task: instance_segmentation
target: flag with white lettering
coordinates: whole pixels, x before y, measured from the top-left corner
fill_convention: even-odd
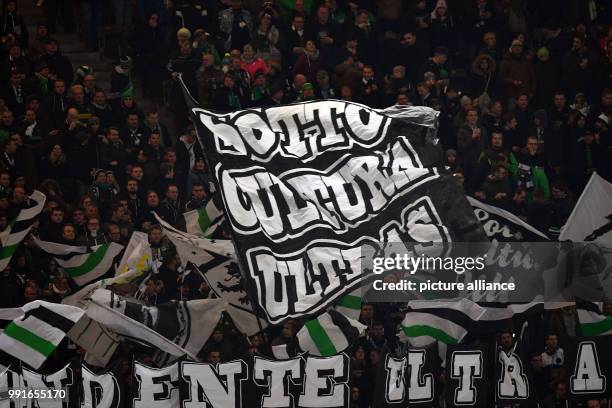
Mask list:
[[[488,408],[491,406],[488,402],[489,382],[488,373],[489,363],[487,345],[449,345],[447,349],[446,365],[445,397],[446,403],[446,407],[452,408],[465,407],[475,407]]]
[[[469,196],[467,198],[488,239],[491,243],[485,258],[485,270],[479,276],[468,271],[465,277],[470,276],[472,280],[483,279],[490,280],[494,279],[501,282],[516,282],[520,283],[520,289],[514,292],[508,291],[472,291],[469,296],[471,300],[479,302],[527,302],[545,293],[543,274],[543,270],[557,266],[556,246],[541,244],[534,245],[533,242],[546,242],[550,239],[544,234],[507,210],[483,203]]]
[[[467,198],[474,211],[475,215],[483,225],[484,230],[490,240],[495,240],[501,242],[517,242],[522,241],[531,242],[546,241],[550,239],[543,233],[527,223],[509,211],[484,203],[472,197],[468,196]]]
[[[27,407],[46,408],[75,408],[78,404],[78,378],[72,363],[69,363],[60,370],[50,373],[32,371],[22,366],[21,373],[23,383],[28,393],[28,399]]]
[[[23,401],[20,397],[16,397],[14,393],[25,389],[25,385],[23,383],[23,378],[20,374],[20,368],[18,363],[11,364],[7,367],[2,367],[0,363],[0,408],[18,408],[26,406],[27,401],[24,397]]]
[[[263,395],[256,392],[257,388],[251,379],[253,363],[252,356],[216,364],[208,364],[186,361],[180,363],[181,377],[185,380],[181,385],[181,400],[189,401],[192,406],[223,408],[244,408],[254,405],[261,406]],[[285,373],[281,373],[280,377],[275,378],[275,383],[280,380],[282,387]],[[272,373],[266,373],[269,380]]]
[[[160,368],[155,368],[149,367],[135,360],[133,366],[133,371],[137,384],[131,403],[131,408],[181,408],[181,401],[180,390],[182,381],[178,361],[168,366]]]
[[[364,277],[361,268],[362,247],[380,249],[381,242],[396,240],[415,242],[486,241],[486,237],[465,198],[451,176],[443,174],[440,147],[436,137],[438,112],[424,107],[406,107],[401,109],[377,110],[351,102],[330,100],[220,114],[197,108],[192,110],[202,144],[221,191],[225,215],[231,227],[243,273],[253,287],[257,302],[271,323],[316,314],[360,286]]]
[[[79,394],[82,408],[119,408],[125,404],[123,400],[124,391],[123,388],[126,385],[120,379],[117,373],[119,364],[117,364],[109,370],[94,373],[94,369],[83,363],[81,367],[80,386],[80,390]]]
[[[530,368],[530,358],[520,338],[518,338],[513,346],[509,349],[505,350],[500,347],[497,348],[495,355],[495,400],[502,405],[504,404],[521,404],[536,403],[537,393]]]
[[[581,337],[571,338],[568,346],[565,351],[565,366],[568,370],[567,377],[567,395],[571,401],[609,398],[612,394],[612,353],[610,353],[610,344],[612,344],[612,334],[607,336],[585,337]]]
[[[437,370],[439,366],[438,351],[435,343],[428,347],[420,348],[409,348],[402,356],[397,356],[385,347],[382,352],[376,378],[376,388],[374,392],[374,407],[378,408],[415,406],[416,407],[439,407],[438,399]]]

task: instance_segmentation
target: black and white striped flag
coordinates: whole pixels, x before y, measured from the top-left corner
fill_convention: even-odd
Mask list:
[[[71,306],[46,302],[37,300],[29,303],[21,308],[23,313],[21,317],[15,319],[6,326],[0,337],[0,353],[5,353],[24,362],[37,370],[54,351],[74,325],[84,316],[84,310]]]
[[[36,218],[41,212],[44,206],[47,197],[36,189],[28,199],[34,204],[32,206],[21,210],[15,219],[10,221],[9,225],[4,231],[0,232],[0,270],[4,270],[8,265],[13,255],[23,240],[28,234]]]

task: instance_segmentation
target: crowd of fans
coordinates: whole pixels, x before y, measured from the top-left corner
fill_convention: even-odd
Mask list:
[[[342,99],[380,108],[395,105],[428,106],[440,112],[440,136],[446,167],[470,195],[511,211],[554,238],[593,171],[610,178],[612,101],[612,5],[602,0],[408,0],[286,0],[264,1],[145,0],[81,1],[38,0],[47,18],[43,21],[24,21],[15,0],[4,0],[0,22],[0,229],[4,229],[20,210],[30,205],[28,195],[35,187],[47,195],[45,210],[31,232],[46,241],[91,247],[108,241],[126,244],[133,230],[147,231],[160,270],[140,290],[142,300],[153,305],[174,299],[207,298],[211,289],[196,275],[182,270],[176,252],[152,217],[152,210],[180,229],[184,212],[204,206],[215,190],[189,117],[178,78],[179,74],[200,105],[220,112],[320,99]],[[36,299],[59,302],[76,289],[51,257],[41,252],[28,238],[13,256],[10,265],[0,273],[0,307],[16,307]],[[352,399],[357,407],[368,407],[382,345],[394,341],[400,311],[364,304],[361,320],[370,327],[366,340],[352,351]],[[293,321],[247,340],[225,318],[201,357],[210,362],[226,361],[243,353],[292,340],[300,325]],[[72,65],[54,34],[77,32],[90,49],[121,53],[108,84],[96,80],[96,67]],[[532,367],[547,366],[557,337],[576,335],[575,314],[571,309],[550,318],[551,334],[533,350]],[[562,375],[538,376],[542,398],[552,401],[546,407],[564,406]],[[171,119],[161,124],[160,115]]]

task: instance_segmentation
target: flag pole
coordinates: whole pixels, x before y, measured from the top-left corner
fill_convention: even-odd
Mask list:
[[[193,110],[199,106],[198,102],[192,96],[183,80],[181,72],[177,78],[181,87],[183,95],[196,131],[197,138],[196,138],[202,149],[204,160],[208,169],[211,173],[213,179],[216,183],[217,191],[221,191],[216,175],[211,164],[210,154],[216,150],[209,130],[206,137],[200,133],[200,126],[197,126],[197,117]],[[256,319],[260,332],[262,335],[264,345],[267,350],[271,352],[271,348],[261,322],[262,317],[260,309],[255,301],[257,298],[255,285],[250,285],[246,275],[244,267],[245,263],[236,247],[233,237],[231,240],[235,250],[239,270],[241,275],[241,279]],[[219,206],[227,212],[222,198]],[[205,143],[207,141],[210,143]]]

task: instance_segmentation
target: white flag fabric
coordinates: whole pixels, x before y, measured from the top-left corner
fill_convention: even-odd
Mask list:
[[[300,349],[316,356],[329,356],[337,354],[345,350],[355,342],[357,338],[363,335],[367,327],[356,320],[350,319],[335,310],[331,310],[322,314],[315,319],[306,321],[304,325],[297,334],[297,339]]]
[[[119,344],[120,340],[118,336],[99,323],[84,315],[72,328],[67,334],[70,339],[76,344],[86,350],[89,361],[95,361],[97,366],[101,367],[105,367],[108,363],[113,355]]]
[[[82,318],[84,311],[76,307],[37,300],[22,306],[22,316],[9,323],[0,336],[0,351],[6,353],[36,369],[40,368],[76,323]]]
[[[198,354],[213,332],[227,306],[227,302],[222,299],[208,299],[185,301],[175,301],[156,306],[147,306],[140,304],[133,300],[124,298],[104,289],[98,289],[92,294],[90,302],[86,310],[89,317],[103,324],[115,332],[134,341],[138,341],[155,346],[165,353],[175,356],[187,355],[197,360],[194,356]]]
[[[457,301],[413,301],[409,302],[410,311],[406,313],[405,317],[400,326],[399,340],[406,342],[415,347],[424,347],[436,341],[447,345],[460,343],[474,323],[486,314],[486,309],[467,299],[461,299]]]
[[[34,236],[33,240],[40,249],[49,254],[56,256],[71,256],[77,254],[83,254],[87,252],[87,246],[75,246],[46,241],[43,241],[35,237]]]
[[[293,341],[292,343],[275,345],[271,346],[272,355],[273,355],[275,359],[280,360],[284,360],[289,359],[301,354],[301,349],[300,351],[298,347]]]
[[[198,266],[200,272],[216,296],[229,302],[227,312],[236,326],[240,331],[248,336],[252,336],[267,327],[267,322],[263,319],[258,319],[256,315],[253,311],[252,305],[242,282],[236,261],[233,259],[217,256],[212,260],[205,264]]]
[[[559,237],[560,241],[568,240],[577,242],[588,241],[598,241],[604,243],[612,244],[612,184],[608,182],[596,173],[593,173],[582,194],[578,200]]]
[[[145,232],[134,231],[127,245],[123,256],[117,268],[115,276],[127,273],[128,271],[133,270],[140,272],[142,274],[152,268],[153,257],[151,247],[148,240],[148,236]]]
[[[155,216],[162,228],[164,233],[175,246],[178,254],[184,266],[188,261],[196,265],[200,265],[212,260],[214,256],[210,253],[232,258],[235,257],[235,253],[233,243],[229,240],[217,240],[202,238],[180,231],[161,219],[156,213]]]
[[[96,289],[105,288],[114,284],[123,285],[121,284],[126,284],[142,276],[142,272],[135,270],[131,270],[118,276],[99,280],[83,287],[78,291],[62,300],[62,304],[85,308],[87,304],[87,299]]]
[[[104,289],[97,289],[93,293],[87,304],[85,311],[88,317],[100,323],[125,338],[133,341],[147,344],[167,353],[177,357],[188,355],[192,358],[197,360],[195,356],[190,354],[188,351],[174,343],[143,323],[129,317],[124,314],[121,310],[111,307],[110,300],[116,297],[118,302],[119,297]]]

